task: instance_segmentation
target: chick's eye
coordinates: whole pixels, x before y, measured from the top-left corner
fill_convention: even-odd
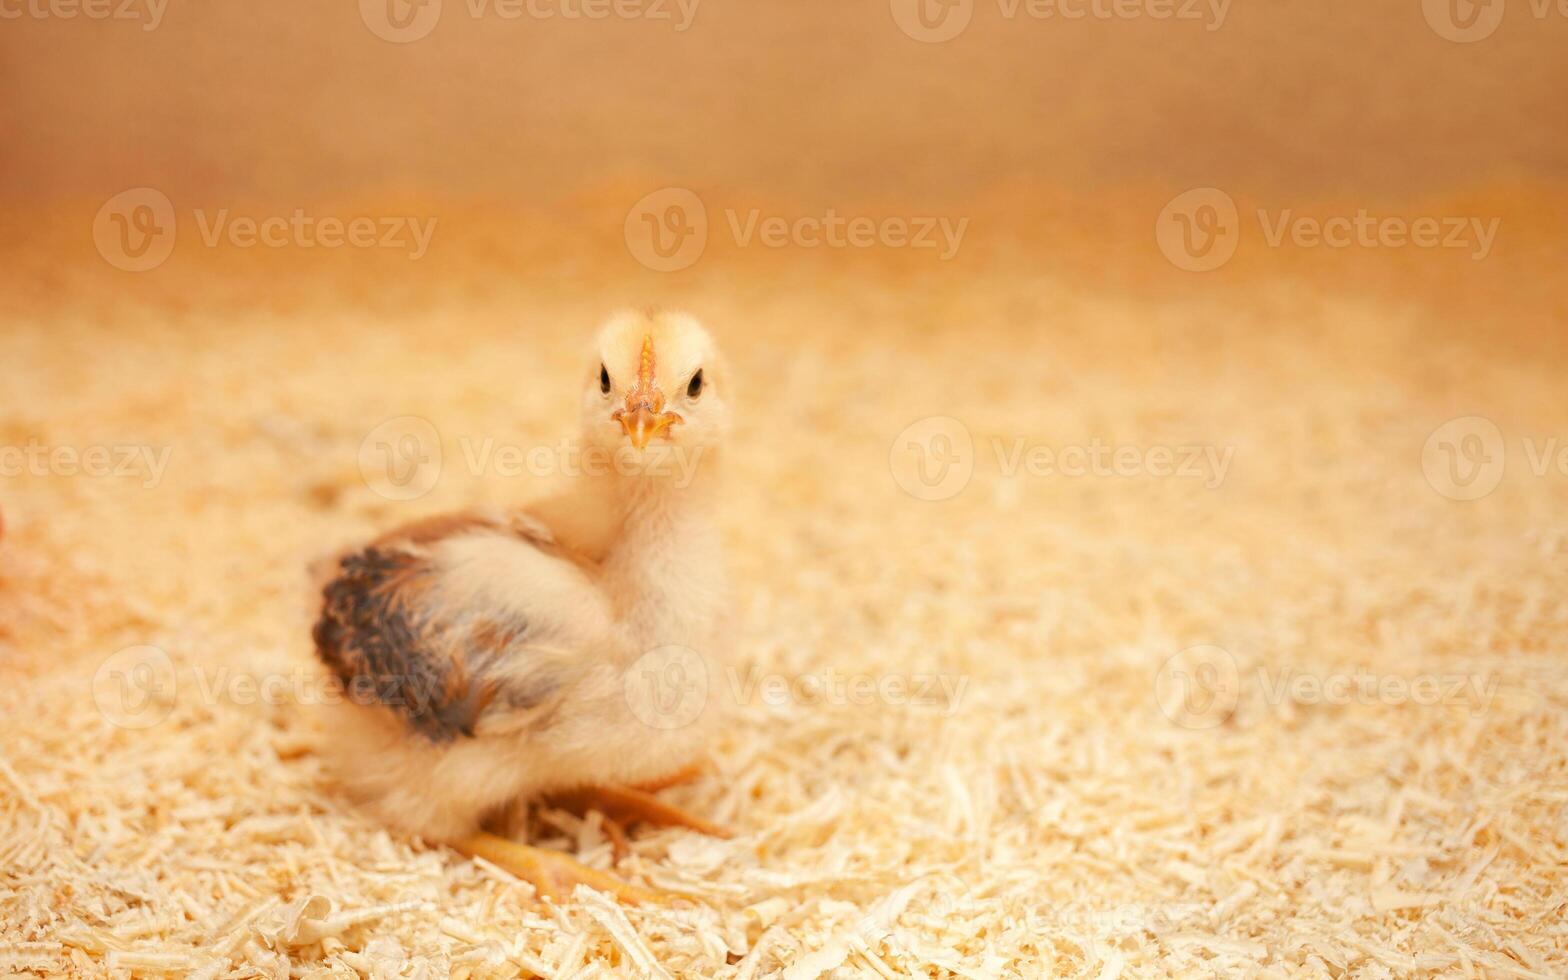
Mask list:
[[[602,363],[599,379],[600,388],[602,393],[607,394],[610,392],[611,384],[607,369]]]
[[[687,388],[687,393],[688,397],[695,398],[702,392],[704,382],[703,372],[700,368],[692,377]]]

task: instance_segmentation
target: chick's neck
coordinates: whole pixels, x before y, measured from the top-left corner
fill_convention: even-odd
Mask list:
[[[613,477],[621,524],[604,558],[602,569],[619,617],[641,648],[670,644],[695,645],[705,643],[715,614],[723,575],[718,536],[713,516],[717,460],[707,459],[684,480],[661,476],[631,475]]]

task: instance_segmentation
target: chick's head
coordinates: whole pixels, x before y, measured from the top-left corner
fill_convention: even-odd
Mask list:
[[[682,313],[623,313],[610,320],[597,336],[592,364],[583,395],[583,425],[586,438],[595,445],[640,457],[675,449],[692,452],[714,449],[722,440],[729,425],[724,369],[712,338],[695,318]]]

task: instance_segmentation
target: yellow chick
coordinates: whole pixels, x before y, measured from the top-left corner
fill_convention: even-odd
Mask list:
[[[714,713],[710,705],[663,720],[636,711],[632,697],[646,681],[632,670],[652,651],[680,650],[693,665],[713,659],[724,592],[721,545],[712,516],[720,445],[729,426],[725,371],[710,335],[687,314],[649,312],[617,315],[601,330],[583,375],[581,458],[564,493],[516,510],[454,514],[406,525],[341,558],[323,593],[323,607],[313,632],[318,656],[346,686],[328,741],[336,772],[348,792],[389,824],[491,861],[532,882],[542,896],[560,899],[582,882],[632,902],[659,897],[568,858],[482,832],[481,823],[515,799],[577,789],[608,814],[723,833],[724,829],[657,801],[650,791],[678,778],[700,758]]]

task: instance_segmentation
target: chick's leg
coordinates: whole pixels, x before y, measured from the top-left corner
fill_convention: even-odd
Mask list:
[[[625,823],[644,822],[656,825],[685,827],[715,837],[730,838],[734,833],[725,827],[660,800],[650,792],[642,789],[614,786],[597,786],[553,796],[552,801],[576,811],[598,810],[611,820]]]
[[[609,893],[621,900],[633,904],[664,901],[672,897],[668,894],[632,885],[604,872],[590,868],[562,853],[536,848],[488,833],[478,833],[455,843],[454,848],[469,856],[482,858],[531,883],[541,897],[558,904],[570,898],[575,885],[582,884]]]
[[[689,782],[701,775],[707,769],[707,764],[699,761],[686,766],[660,778],[640,783],[632,784],[631,788],[648,793],[655,793],[667,788]]]

